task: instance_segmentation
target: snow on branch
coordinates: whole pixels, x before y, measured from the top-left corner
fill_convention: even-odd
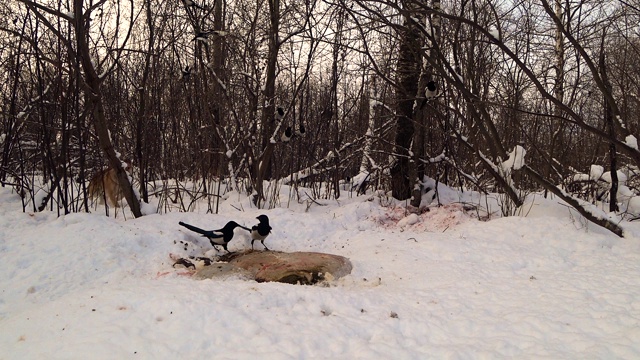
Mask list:
[[[509,155],[508,159],[502,163],[502,169],[505,173],[510,174],[512,170],[520,170],[525,164],[524,158],[526,154],[526,150],[521,146],[517,145],[514,149]]]
[[[509,198],[513,201],[516,206],[521,206],[523,203],[518,191],[514,186],[511,177],[506,175],[502,167],[496,164],[468,141],[466,137],[456,132],[457,139],[470,150],[474,152],[481,160],[494,178],[498,183],[506,192]],[[513,163],[515,166],[516,161],[515,154]],[[518,165],[523,165],[523,163],[519,163]]]
[[[619,236],[624,237],[625,231],[620,225],[615,222],[605,213],[594,205],[588,202],[575,197],[554,185],[537,172],[527,165],[524,165],[522,169],[529,176],[548,190],[557,196],[575,209],[584,217],[589,221],[597,225],[601,226]]]
[[[379,106],[387,110],[394,115],[396,114],[395,110],[390,107],[386,104],[376,99],[372,99],[370,100],[371,104],[370,107],[377,107]]]
[[[632,135],[628,135],[625,139],[625,141],[626,145],[633,149],[638,150],[638,142],[636,137]]]

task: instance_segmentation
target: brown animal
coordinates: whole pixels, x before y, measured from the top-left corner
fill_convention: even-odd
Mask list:
[[[109,168],[101,170],[94,175],[89,184],[88,189],[89,197],[92,201],[96,201],[103,204],[106,198],[107,205],[111,207],[119,207],[119,201],[125,196],[118,181],[115,168],[109,167]],[[126,163],[124,163],[126,172],[130,173],[131,167]]]

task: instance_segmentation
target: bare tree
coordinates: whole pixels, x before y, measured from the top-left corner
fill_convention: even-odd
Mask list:
[[[65,13],[28,0],[17,0],[34,13],[44,26],[60,40],[69,53],[69,58],[77,61],[83,71],[83,80],[86,87],[85,96],[86,105],[93,117],[93,123],[101,148],[111,167],[116,169],[117,177],[131,211],[137,217],[142,216],[140,209],[140,204],[134,192],[130,181],[123,167],[122,162],[113,146],[109,133],[109,128],[105,113],[104,104],[101,91],[101,85],[104,78],[104,74],[99,74],[90,44],[91,35],[89,31],[91,27],[92,15],[104,2],[85,7],[83,0],[74,0],[72,11]],[[72,26],[74,38],[65,36],[55,24],[51,21],[51,17],[68,21]],[[110,60],[118,59],[122,51],[122,47],[112,49],[115,53]],[[133,3],[129,3],[131,10],[131,21],[133,18]],[[115,38],[110,41],[115,42],[119,34],[116,30]],[[107,57],[100,64],[107,65]],[[125,43],[130,33],[125,33]]]
[[[411,196],[412,188],[415,179],[410,179],[409,174],[416,172],[410,168],[416,164],[411,161],[410,151],[415,129],[414,120],[414,109],[418,92],[418,81],[422,67],[422,57],[421,46],[423,42],[419,25],[413,17],[415,10],[409,2],[402,13],[404,27],[400,28],[400,43],[398,55],[397,76],[397,102],[396,115],[397,119],[394,152],[396,156],[394,164],[391,168],[392,186],[393,197],[402,200],[407,199]]]

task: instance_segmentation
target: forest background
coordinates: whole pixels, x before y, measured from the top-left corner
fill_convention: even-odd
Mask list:
[[[0,146],[0,183],[13,187],[22,195],[24,211],[57,210],[59,214],[90,211],[87,181],[105,166],[115,169],[124,197],[134,216],[143,216],[142,206],[152,195],[159,198],[158,212],[173,206],[188,212],[197,200],[207,200],[209,212],[216,212],[220,196],[231,189],[251,194],[255,207],[273,207],[282,185],[300,186],[309,198],[338,198],[352,192],[387,191],[416,211],[437,200],[437,184],[500,194],[502,215],[514,215],[529,192],[553,193],[587,218],[621,236],[623,231],[606,211],[634,220],[640,210],[636,205],[640,152],[637,146],[640,67],[640,5],[632,1],[438,1],[362,1],[100,0],[13,0],[0,4]],[[299,200],[300,192],[292,191],[293,200]]]

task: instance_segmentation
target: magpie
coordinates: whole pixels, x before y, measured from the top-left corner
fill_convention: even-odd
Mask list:
[[[223,228],[216,230],[204,230],[194,226],[187,224],[183,222],[179,222],[179,225],[183,226],[190,230],[203,235],[203,236],[208,238],[212,246],[218,251],[217,245],[223,246],[221,247],[229,253],[231,253],[227,247],[228,244],[232,239],[234,235],[234,228],[239,227],[248,230],[250,229],[244,227],[233,221],[229,221]]]
[[[257,217],[259,224],[255,225],[251,228],[251,232],[252,242],[251,240],[252,250],[253,250],[254,241],[259,240],[262,244],[266,250],[269,250],[264,243],[264,241],[271,232],[272,228],[269,224],[269,218],[264,214]]]
[[[291,140],[292,136],[293,135],[292,130],[290,126],[288,126],[285,131],[283,135],[282,134],[281,139],[283,142],[287,142]]]
[[[425,94],[426,98],[431,99],[429,98],[433,98],[437,96],[437,84],[433,81],[429,81],[427,84]]]
[[[200,6],[192,0],[184,0],[182,1],[185,7],[193,7],[201,10],[205,10],[204,8]]]
[[[296,131],[296,135],[300,136],[304,136],[305,132],[305,128],[303,124],[301,123],[299,128],[300,129]]]
[[[218,36],[220,37],[225,36],[229,33],[228,32],[220,30],[202,30],[204,31],[197,32],[196,35],[193,40],[200,41],[208,41],[210,35]]]
[[[276,111],[276,115],[275,116],[276,120],[282,120],[284,118],[285,112],[283,108],[281,107],[277,107]]]
[[[209,31],[200,31],[202,32],[197,32],[196,35],[193,40],[201,41],[205,41],[206,42],[208,40],[210,33]]]
[[[188,82],[190,78],[191,73],[191,69],[189,65],[187,65],[182,72],[183,77],[184,81]]]

